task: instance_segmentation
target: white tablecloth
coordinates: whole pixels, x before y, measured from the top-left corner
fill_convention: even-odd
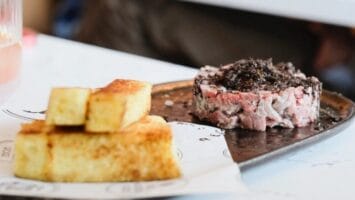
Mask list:
[[[68,86],[99,87],[104,85],[116,78],[128,78],[149,81],[153,83],[159,83],[193,78],[197,71],[191,68],[119,52],[91,46],[43,35],[39,35],[36,46],[24,49],[23,67],[19,85],[13,94],[3,106],[24,108],[28,103],[37,106],[39,110],[46,107],[50,88],[54,86]],[[248,188],[263,197],[270,196],[282,199],[355,199],[355,193],[354,187],[355,173],[355,120],[350,127],[338,134],[314,145],[306,147],[298,151],[290,153],[242,173],[242,177]],[[40,95],[31,95],[33,90],[41,90]],[[220,199],[220,196],[205,196],[210,199]],[[178,198],[187,199],[192,198],[187,196]]]

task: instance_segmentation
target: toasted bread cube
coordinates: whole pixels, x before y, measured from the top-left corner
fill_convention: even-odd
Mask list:
[[[86,130],[92,132],[113,132],[121,128],[123,119],[125,112],[126,103],[126,99],[119,96],[121,95],[98,92],[91,95],[89,99],[89,108],[88,119],[86,123]]]
[[[151,93],[152,85],[148,83],[139,81],[129,80],[115,80],[107,86],[97,91],[90,96],[89,101],[89,105],[88,118],[86,124],[86,131],[91,132],[115,132],[125,127],[147,115],[149,113],[151,105]]]
[[[146,116],[139,121],[132,124],[119,132],[109,133],[105,134],[101,133],[93,133],[87,134],[79,129],[58,128],[48,129],[42,121],[37,121],[22,126],[22,130],[18,134],[15,141],[15,153],[14,172],[16,176],[20,177],[46,181],[65,182],[138,181],[158,180],[176,178],[182,175],[173,148],[173,137],[170,126],[160,117],[156,116]]]
[[[71,125],[76,126],[85,124],[87,108],[88,101],[91,90],[84,88],[56,88],[52,89],[49,101],[48,109],[46,113],[46,125],[60,125],[67,126]]]

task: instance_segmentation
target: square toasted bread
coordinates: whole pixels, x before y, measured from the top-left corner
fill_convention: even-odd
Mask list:
[[[106,133],[85,133],[77,127],[54,127],[46,126],[43,121],[36,121],[29,124],[24,124],[15,141],[15,155],[14,172],[16,176],[20,177],[45,181],[64,182],[99,182],[122,181],[138,181],[159,180],[175,178],[182,176],[175,156],[175,152],[173,148],[173,138],[170,126],[161,117],[155,116],[147,116],[118,132]]]
[[[84,125],[86,120],[87,105],[89,97],[91,90],[84,88],[53,88],[51,91],[48,107],[46,114],[46,119],[45,121],[47,125],[74,126]]]
[[[131,80],[124,80],[120,79],[114,81],[104,88],[98,90],[90,95],[89,102],[88,117],[86,123],[86,131],[91,132],[115,132],[125,127],[147,115],[149,113],[151,105],[151,95],[152,85],[146,82]]]

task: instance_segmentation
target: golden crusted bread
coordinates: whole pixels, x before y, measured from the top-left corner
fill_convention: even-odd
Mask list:
[[[132,80],[115,80],[107,86],[93,93],[89,99],[89,103],[88,118],[86,124],[86,131],[91,132],[114,132],[119,130],[142,118],[149,113],[151,105],[151,92],[152,86],[150,83]]]
[[[80,127],[56,127],[46,126],[43,121],[35,121],[30,124],[24,124],[16,139],[15,146],[15,156],[14,171],[15,175],[19,177],[46,181],[65,182],[98,182],[121,181],[141,181],[156,180],[176,178],[180,176],[180,170],[175,157],[175,153],[172,147],[172,134],[170,126],[161,117],[155,116],[147,116],[118,132],[108,133],[83,133]]]
[[[49,100],[48,109],[46,113],[46,121],[45,121],[47,125],[57,125],[72,126],[83,125],[85,124],[87,108],[87,104],[91,90],[84,88],[53,88],[51,92],[50,98]]]

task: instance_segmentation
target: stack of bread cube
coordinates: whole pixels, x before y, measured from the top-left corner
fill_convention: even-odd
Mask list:
[[[180,172],[173,148],[172,133],[170,127],[162,117],[149,115],[151,104],[151,95],[152,85],[146,82],[118,79],[101,89],[75,88],[53,88],[50,96],[45,121],[38,120],[28,124],[24,124],[16,139],[15,152],[15,164],[14,169],[15,175],[19,177],[49,181],[80,182],[123,181],[138,181],[166,179],[180,177]]]
[[[82,88],[56,88],[52,89],[48,108],[45,121],[47,125],[64,126],[85,126],[85,130],[88,132],[115,132],[120,130],[145,116],[149,113],[151,105],[151,84],[144,82],[129,80],[115,80],[104,88],[92,92],[92,89]]]

